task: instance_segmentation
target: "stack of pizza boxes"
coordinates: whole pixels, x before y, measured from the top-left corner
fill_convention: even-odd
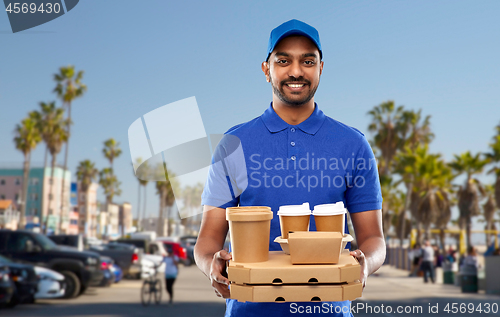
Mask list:
[[[296,302],[353,300],[362,296],[362,286],[359,281],[361,267],[355,258],[345,249],[345,245],[353,239],[350,235],[344,234],[345,208],[343,213],[338,213],[331,217],[335,209],[332,204],[316,206],[313,213],[318,231],[308,231],[311,212],[307,203],[299,206],[282,206],[278,212],[282,235],[273,241],[281,245],[282,251],[269,251],[270,220],[274,217],[270,207],[239,207],[227,208],[226,217],[229,223],[232,249],[232,259],[229,263],[227,270],[230,287],[231,298],[239,301],[260,302]]]

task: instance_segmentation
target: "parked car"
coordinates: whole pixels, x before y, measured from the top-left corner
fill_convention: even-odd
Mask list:
[[[34,268],[32,265],[16,263],[5,257],[0,256],[0,267],[8,267],[10,277],[14,282],[14,286],[11,300],[7,304],[8,307],[13,307],[20,303],[31,303],[35,300],[34,296],[36,292],[38,281]]]
[[[52,270],[43,267],[35,266],[34,268],[38,278],[38,282],[37,291],[35,294],[35,299],[59,298],[64,296],[66,288],[65,283],[65,279],[64,275]]]
[[[195,263],[194,256],[194,247],[196,244],[197,240],[197,236],[184,236],[180,238],[180,240],[181,246],[185,248],[186,249],[187,259],[186,263],[187,265],[191,265]]]
[[[101,271],[103,272],[103,276],[101,280],[91,286],[107,287],[114,283],[115,279],[115,276],[111,269],[111,263],[114,261],[109,257],[105,256],[101,256],[100,258],[101,264]]]
[[[77,297],[85,291],[92,281],[101,280],[102,274],[100,267],[99,255],[93,252],[87,252],[79,251],[69,247],[58,246],[51,240],[44,235],[37,233],[22,230],[14,231],[3,229],[0,232],[0,254],[19,262],[36,264],[56,271],[64,275],[66,288],[64,297],[67,298]]]
[[[140,261],[141,267],[141,272],[140,276],[143,278],[149,274],[152,269],[152,266],[156,265],[160,265],[157,272],[164,272],[164,267],[166,266],[161,266],[164,257],[167,253],[164,246],[162,242],[156,241],[150,241],[143,239],[120,239],[119,242],[114,242],[109,244],[128,244],[136,247],[143,251]]]
[[[100,255],[107,256],[113,259],[114,263],[120,267],[123,272],[123,275],[128,276],[132,276],[140,279],[141,271],[141,265],[140,261],[142,257],[142,253],[136,247],[132,245],[119,243],[107,243],[109,244],[95,245],[90,246],[90,250],[99,253]]]
[[[15,287],[14,283],[10,277],[10,272],[8,267],[4,265],[0,266],[0,307],[4,306],[10,303],[14,292]]]
[[[71,247],[75,248],[80,251],[84,251],[84,239],[82,235],[79,234],[75,235],[52,235],[46,236],[53,241],[58,245],[68,246]]]
[[[191,260],[188,258],[186,250],[179,242],[175,242],[172,238],[168,238],[162,237],[164,238],[158,238],[157,241],[161,241],[164,245],[165,249],[172,249],[174,253],[174,254],[178,256],[180,261],[183,265],[188,266],[192,264]]]

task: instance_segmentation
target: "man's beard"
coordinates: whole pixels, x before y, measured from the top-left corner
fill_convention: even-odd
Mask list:
[[[269,73],[269,78],[274,92],[282,102],[292,107],[299,107],[307,103],[313,98],[318,86],[312,88],[307,96],[301,100],[291,100],[287,98],[284,92],[281,87],[288,83],[299,82],[305,83],[311,88],[311,81],[305,80],[302,76],[297,79],[292,77],[288,80],[281,81],[279,87],[274,85],[271,75]]]

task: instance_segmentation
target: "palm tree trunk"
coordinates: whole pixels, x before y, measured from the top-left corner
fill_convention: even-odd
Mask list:
[[[44,157],[44,168],[48,167],[47,166],[48,154],[49,150],[48,149],[48,145],[46,145]]]
[[[439,238],[440,238],[441,247],[444,253],[446,251],[445,238],[445,234],[444,230],[445,230],[444,228],[440,228]]]
[[[399,231],[400,247],[404,246],[403,245],[403,241],[406,235],[406,216],[407,210],[409,210],[411,200],[411,196],[413,185],[413,180],[406,184],[407,192],[405,197],[405,201],[404,208],[402,212],[399,220],[400,222],[400,233]]]
[[[491,242],[490,239],[491,241],[491,234],[488,232],[486,235],[486,245],[488,248]],[[487,223],[486,227],[488,231],[491,230],[492,230],[492,223],[491,221],[487,221]]]
[[[143,214],[143,218],[141,219],[146,219],[146,211],[147,195],[147,185],[148,184],[144,185],[144,199]]]
[[[25,157],[23,171],[23,182],[22,197],[22,201],[20,219],[18,227],[20,229],[24,229],[25,225],[25,218],[27,205],[28,195],[28,182],[30,166],[30,158],[31,154],[30,152],[25,155]]]
[[[467,245],[467,249],[468,251],[472,244],[471,239],[471,226],[472,226],[471,222],[471,218],[469,217],[467,217],[466,222],[466,229]]]
[[[139,181],[138,184],[138,195],[137,212],[137,230],[140,231],[141,223],[141,213],[140,208],[141,204],[141,185]]]
[[[158,219],[157,228],[157,233],[159,237],[165,236],[164,235],[164,216],[163,218],[164,210],[164,201],[165,201],[163,193],[160,193],[160,206]]]
[[[65,203],[64,196],[64,190],[66,183],[65,173],[67,168],[68,157],[69,147],[70,134],[71,118],[71,103],[70,101],[67,105],[68,109],[68,118],[69,122],[67,126],[68,138],[66,142],[65,151],[65,155],[63,173],[63,178],[61,192],[60,216],[59,229],[59,231],[62,231],[62,221],[64,214],[64,205],[65,207],[64,201]]]
[[[50,184],[49,195],[49,199],[48,204],[47,213],[45,221],[44,233],[45,235],[48,231],[48,224],[49,216],[52,214],[51,210],[52,203],[54,199],[53,194],[54,174],[56,159],[56,155],[52,155],[51,172]]]

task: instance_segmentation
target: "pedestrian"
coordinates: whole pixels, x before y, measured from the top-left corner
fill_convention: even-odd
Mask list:
[[[411,270],[409,276],[412,277],[416,277],[420,267],[419,268],[421,256],[421,248],[419,243],[416,243],[411,251],[411,259],[410,257],[411,263]]]
[[[462,268],[468,267],[468,268],[476,271],[477,274],[477,269],[481,267],[478,258],[477,250],[474,246],[470,246],[468,249],[468,253],[466,257],[465,257],[461,266],[462,270],[465,270]]]
[[[173,286],[177,277],[178,273],[178,264],[179,260],[178,256],[174,253],[171,245],[167,245],[167,250],[168,254],[164,257],[164,261],[166,265],[165,272],[165,280],[166,290],[169,295],[169,304],[172,304],[174,295],[173,292]]]
[[[349,211],[359,249],[350,252],[361,264],[360,282],[366,286],[367,277],[378,269],[384,262],[386,249],[382,228],[381,204],[382,200],[378,171],[372,149],[362,132],[324,115],[314,98],[323,70],[323,55],[318,32],[314,27],[297,20],[290,20],[272,30],[265,59],[261,65],[266,81],[272,85],[272,102],[262,115],[250,121],[236,126],[228,130],[216,149],[202,196],[204,209],[201,227],[195,250],[196,263],[203,273],[208,277],[217,296],[226,298],[226,316],[271,316],[276,317],[293,316],[289,305],[269,303],[239,302],[230,298],[229,281],[226,274],[226,262],[231,259],[231,254],[222,250],[228,229],[224,208],[238,206],[269,206],[274,214],[270,228],[269,251],[279,251],[281,246],[273,242],[274,238],[281,235],[277,211],[281,205],[298,205],[308,202],[312,206],[342,201]],[[297,304],[317,306],[313,311],[317,312],[320,307],[331,307],[329,316],[343,316],[342,311],[350,311],[350,301],[320,303],[310,302]],[[315,219],[311,216],[310,231],[316,231]],[[307,316],[326,316],[322,313]]]
[[[422,272],[423,270],[424,278],[424,283],[428,283],[428,274],[432,283],[435,283],[434,274],[434,264],[435,262],[434,249],[431,245],[430,241],[426,240],[423,248],[422,249],[422,256],[420,265]]]

